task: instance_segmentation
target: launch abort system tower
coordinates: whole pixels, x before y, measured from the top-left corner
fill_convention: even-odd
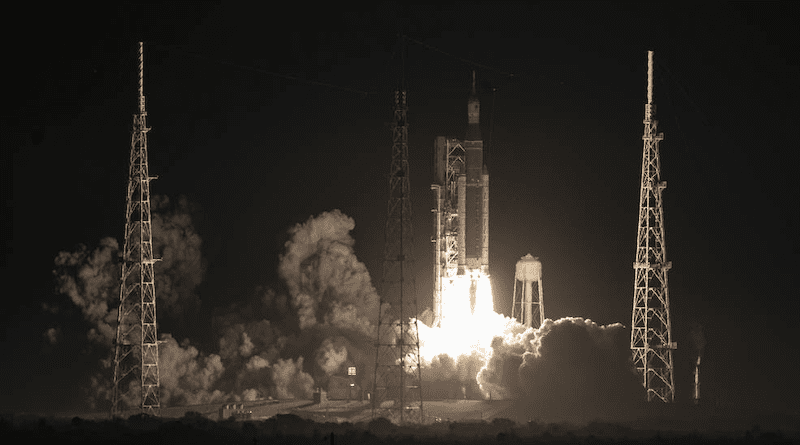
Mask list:
[[[446,303],[442,299],[445,288],[458,276],[468,276],[472,277],[471,305],[474,311],[474,280],[480,275],[489,276],[489,176],[483,161],[483,142],[480,129],[480,105],[475,86],[475,74],[473,71],[472,87],[467,106],[468,123],[465,140],[436,137],[434,153],[434,179],[431,189],[434,194],[434,227],[432,240],[434,252],[433,326],[441,326],[446,317]]]
[[[653,99],[653,51],[648,51],[648,84],[644,123],[643,150],[636,255],[633,265],[635,276],[632,318],[631,345],[633,362],[641,375],[643,384],[646,389],[648,402],[657,399],[666,402],[674,402],[673,362],[672,351],[678,346],[672,341],[667,274],[672,265],[666,259],[662,196],[666,183],[660,179],[659,143],[663,138],[663,133],[657,133],[657,122],[654,118],[655,110]]]
[[[133,409],[137,406],[145,414],[160,416],[158,349],[156,315],[156,302],[153,265],[157,260],[153,258],[150,203],[150,181],[155,178],[149,176],[147,141],[148,128],[146,121],[145,98],[143,92],[143,43],[139,42],[138,62],[139,72],[139,95],[138,114],[134,114],[127,192],[126,216],[117,326],[115,344],[112,411],[112,416],[120,416],[124,408]]]

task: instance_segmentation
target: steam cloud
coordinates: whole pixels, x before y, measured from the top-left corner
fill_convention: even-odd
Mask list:
[[[116,309],[110,309],[114,304],[114,297],[118,298],[118,291],[120,273],[117,261],[119,246],[115,239],[107,237],[101,240],[99,246],[91,253],[85,245],[80,245],[75,252],[60,252],[55,259],[56,291],[69,297],[72,303],[81,309],[84,318],[93,326],[87,334],[90,341],[110,347],[114,338],[117,313]]]
[[[353,250],[354,240],[348,233],[355,227],[355,221],[337,209],[320,215],[294,227],[290,231],[292,238],[286,245],[285,253],[281,257],[279,272],[289,288],[293,304],[299,315],[301,329],[306,329],[321,323],[342,329],[354,329],[366,335],[372,335],[372,326],[369,320],[376,317],[379,300],[365,265],[358,261]]]
[[[232,306],[215,317],[218,351],[205,353],[187,339],[180,341],[162,330],[160,350],[161,404],[165,405],[209,403],[276,398],[310,398],[314,387],[325,387],[333,376],[342,375],[350,365],[361,369],[355,381],[361,388],[369,385],[374,357],[374,320],[380,302],[364,264],[356,258],[350,233],[356,223],[336,209],[310,218],[288,230],[291,236],[280,259],[278,271],[288,290],[288,296],[269,288],[256,288],[250,302]],[[631,366],[626,329],[619,323],[603,326],[581,318],[568,318],[547,321],[538,329],[528,329],[511,320],[494,338],[489,353],[472,352],[455,358],[441,353],[422,370],[427,396],[446,397],[461,396],[518,400],[515,410],[504,415],[518,420],[554,418],[584,420],[622,415],[644,397],[643,389]],[[74,252],[60,252],[55,259],[56,290],[68,297],[92,326],[87,338],[112,352],[119,280],[118,243],[112,238],[103,238],[93,251],[82,245]],[[163,261],[156,265],[158,307],[178,317],[182,307],[191,307],[199,302],[195,290],[203,277],[204,265],[200,253],[201,241],[193,227],[185,199],[172,206],[166,197],[154,200],[154,243]],[[111,400],[111,359],[101,361],[105,369],[94,375],[91,401],[95,406]],[[55,327],[42,334],[53,344],[61,334]],[[42,309],[55,313],[59,309],[49,306]]]
[[[515,394],[521,395],[516,415],[546,419],[564,419],[580,421],[607,418],[617,418],[632,415],[644,396],[644,390],[631,364],[627,329],[619,323],[603,326],[583,318],[564,318],[554,321],[548,319],[539,329],[529,329],[522,334],[495,338],[492,344],[493,356],[477,376],[484,392],[491,392],[496,398],[510,398]]]
[[[195,231],[191,216],[191,207],[187,199],[182,196],[175,202],[171,204],[169,198],[163,195],[155,195],[151,200],[154,254],[156,258],[161,258],[155,277],[155,285],[157,292],[159,310],[177,319],[181,319],[187,312],[199,310],[199,299],[195,290],[202,281],[206,269],[201,252],[202,239]]]
[[[279,273],[289,291],[288,296],[267,288],[256,288],[253,299],[244,305],[233,306],[214,318],[219,337],[217,353],[202,352],[187,339],[179,341],[161,328],[160,349],[161,405],[210,403],[266,398],[310,398],[314,387],[327,384],[328,379],[350,366],[366,369],[373,354],[370,350],[374,327],[369,320],[377,315],[378,298],[364,264],[358,261],[353,250],[354,241],[349,232],[354,228],[354,221],[336,209],[311,218],[289,230],[291,236],[280,259]],[[70,302],[80,308],[84,318],[91,326],[88,336],[91,341],[106,348],[109,357],[101,361],[103,369],[92,378],[91,403],[95,408],[111,400],[111,359],[116,320],[119,287],[119,244],[114,238],[104,238],[94,251],[82,245],[74,252],[60,252],[55,261],[56,291],[69,297]],[[201,283],[205,267],[201,254],[201,240],[192,223],[189,204],[183,197],[174,202],[165,197],[153,197],[153,238],[155,254],[163,260],[154,266],[159,312],[179,320],[199,303],[195,288]],[[52,328],[43,334],[49,342],[56,341],[58,330]],[[48,306],[43,309],[51,312],[58,310]],[[137,401],[129,400],[130,406],[136,406]]]

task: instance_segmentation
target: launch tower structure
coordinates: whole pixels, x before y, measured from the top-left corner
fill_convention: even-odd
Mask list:
[[[153,258],[150,201],[150,181],[156,178],[149,175],[147,142],[147,115],[143,90],[143,42],[139,42],[138,56],[139,92],[138,114],[133,115],[133,124],[127,192],[126,218],[122,256],[120,291],[115,346],[113,383],[112,416],[120,416],[124,408],[133,409],[137,404],[142,413],[156,416],[160,415],[159,384],[159,370],[156,313],[156,301],[153,264],[158,260]]]
[[[666,258],[662,194],[667,182],[660,179],[659,141],[663,140],[663,133],[658,133],[653,96],[653,51],[648,51],[648,84],[644,123],[642,168],[641,179],[637,239],[636,259],[633,265],[635,276],[632,317],[631,344],[633,363],[641,375],[648,402],[656,399],[666,402],[674,402],[673,357],[672,351],[678,347],[672,340],[667,273],[672,264]]]
[[[441,327],[447,316],[447,305],[455,303],[443,301],[445,290],[459,276],[470,276],[473,280],[470,293],[472,310],[474,311],[474,280],[480,275],[489,276],[489,231],[489,175],[483,162],[483,142],[480,129],[480,104],[476,90],[474,70],[472,76],[472,87],[467,106],[468,124],[465,140],[438,136],[435,141],[434,154],[434,179],[431,187],[434,197],[433,235],[431,239],[434,255],[433,326]]]
[[[422,423],[424,418],[423,409],[421,368],[417,319],[417,302],[415,281],[413,275],[413,238],[409,175],[407,107],[405,87],[401,81],[401,87],[395,91],[394,120],[392,126],[393,142],[391,163],[389,175],[389,191],[387,215],[385,230],[385,243],[376,344],[376,358],[372,398],[372,418],[385,417],[398,423]]]

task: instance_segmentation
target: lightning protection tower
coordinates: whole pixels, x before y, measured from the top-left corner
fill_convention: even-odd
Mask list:
[[[397,423],[423,423],[423,409],[415,281],[413,275],[413,237],[409,177],[406,89],[402,85],[395,93],[394,121],[392,127],[393,143],[389,182],[388,209],[385,230],[385,245],[377,331],[375,371],[372,398],[372,418],[385,417]]]
[[[540,328],[544,321],[544,315],[542,285],[542,266],[537,257],[527,254],[518,261],[516,265],[514,290],[512,304],[512,318],[516,318],[519,322],[527,327]]]
[[[148,128],[146,121],[145,98],[143,92],[143,43],[139,42],[138,58],[139,92],[138,114],[134,114],[127,193],[126,217],[118,314],[115,344],[112,416],[120,416],[124,409],[134,409],[137,405],[142,413],[160,416],[158,350],[156,316],[156,302],[153,265],[157,260],[153,258],[150,203],[150,181],[156,178],[149,176],[147,143]]]
[[[673,362],[672,351],[678,347],[672,340],[667,273],[672,264],[666,260],[662,195],[667,183],[660,178],[659,142],[663,139],[663,133],[657,133],[657,122],[654,118],[655,110],[653,99],[653,51],[648,51],[648,84],[644,123],[642,167],[637,238],[636,259],[633,265],[635,276],[632,318],[631,345],[633,361],[642,378],[649,402],[656,399],[666,402],[674,402]]]

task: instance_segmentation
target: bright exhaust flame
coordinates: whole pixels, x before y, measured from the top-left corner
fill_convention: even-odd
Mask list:
[[[418,324],[420,332],[420,350],[423,366],[430,366],[432,359],[444,353],[457,361],[462,356],[477,353],[485,364],[489,361],[492,351],[491,346],[493,338],[510,332],[512,327],[519,323],[495,312],[489,276],[478,272],[468,275],[457,276],[445,285],[441,295],[442,309],[442,319],[439,327],[430,328],[422,323]]]

